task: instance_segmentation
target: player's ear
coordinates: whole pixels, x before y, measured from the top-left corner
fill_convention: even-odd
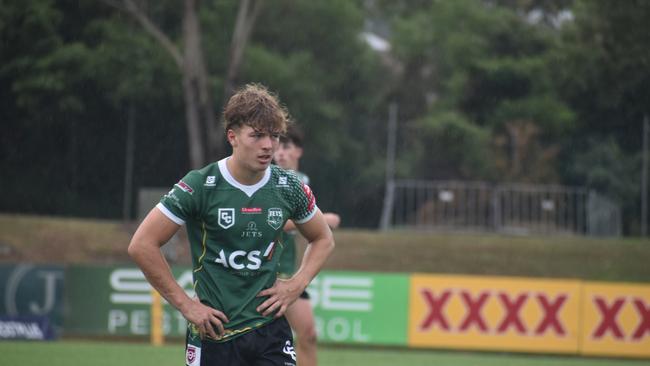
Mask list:
[[[296,156],[297,154],[296,158],[299,159],[300,159],[303,153],[303,149],[300,147],[296,147]]]
[[[236,147],[237,143],[237,135],[234,130],[230,129],[229,129],[226,134],[227,139],[229,143],[230,143],[232,147]]]

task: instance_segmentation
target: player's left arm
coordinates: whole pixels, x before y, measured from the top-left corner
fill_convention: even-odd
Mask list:
[[[304,291],[311,281],[318,273],[332,252],[335,245],[332,232],[322,212],[317,208],[314,216],[307,222],[300,224],[296,224],[296,227],[309,243],[306,249],[299,270],[288,280],[278,279],[272,288],[261,291],[258,296],[269,296],[256,310],[265,316],[269,315],[276,311],[275,317],[281,317],[286,310],[300,295]]]

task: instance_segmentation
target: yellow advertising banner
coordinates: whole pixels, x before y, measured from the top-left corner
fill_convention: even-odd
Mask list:
[[[410,279],[408,345],[414,347],[431,347],[531,352],[577,353],[579,342],[580,281],[568,280],[544,280],[504,277],[452,276],[413,274]]]
[[[581,354],[588,355],[650,357],[650,286],[637,284],[585,282],[583,286],[583,317]]]

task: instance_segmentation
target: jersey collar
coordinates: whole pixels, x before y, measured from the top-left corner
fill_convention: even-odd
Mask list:
[[[226,181],[231,185],[239,189],[245,193],[249,198],[258,190],[265,185],[266,185],[270,178],[271,174],[271,170],[270,166],[266,169],[263,177],[260,181],[253,185],[245,185],[238,182],[230,173],[225,162],[230,158],[228,157],[218,161],[218,166],[221,174]]]

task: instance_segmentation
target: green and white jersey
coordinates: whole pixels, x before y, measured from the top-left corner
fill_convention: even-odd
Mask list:
[[[224,312],[231,322],[225,324],[226,333],[219,341],[225,341],[270,322],[274,318],[263,316],[255,310],[266,298],[256,297],[260,291],[273,286],[277,276],[278,262],[284,246],[281,239],[285,222],[290,219],[301,224],[309,221],[317,211],[315,198],[309,187],[301,182],[295,174],[271,164],[261,181],[254,185],[242,185],[231,176],[226,166],[226,158],[201,169],[190,172],[174,186],[170,192],[163,197],[157,207],[170,219],[179,225],[186,224],[191,250],[195,291],[199,299],[207,305]]]
[[[284,245],[284,249],[279,260],[278,276],[282,278],[289,278],[295,273],[297,265],[296,259],[297,255],[296,237],[297,233],[295,231],[287,232],[286,231],[282,233],[282,237]],[[304,185],[309,185],[309,177],[304,173],[297,171],[293,171]]]

